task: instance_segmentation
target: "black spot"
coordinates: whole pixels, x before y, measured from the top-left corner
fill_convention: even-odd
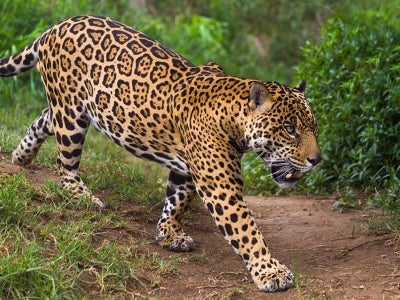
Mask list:
[[[60,144],[62,143],[62,139],[60,134],[59,134],[57,131],[55,135],[56,137],[57,143]]]
[[[113,30],[112,33],[115,39],[118,43],[123,44],[127,42],[127,41],[131,39],[131,36],[126,33],[126,32],[118,30]]]
[[[119,137],[121,136],[118,136],[118,138],[114,137],[112,137],[113,142],[119,146],[121,146],[121,139]]]
[[[86,45],[84,49],[81,50],[81,52],[85,57],[88,60],[92,59],[93,53],[93,49],[91,45]]]
[[[89,18],[88,23],[92,26],[96,27],[100,27],[103,28],[105,24],[104,23],[102,19],[101,21],[99,17],[95,17],[97,18]]]
[[[149,47],[153,46],[154,42],[152,39],[144,35],[141,35],[140,41],[144,46]]]
[[[232,240],[231,243],[232,247],[236,248],[237,250],[239,248],[239,244],[238,241],[234,240]]]
[[[218,202],[215,206],[215,210],[218,215],[222,216],[223,214],[223,209],[222,207]]]
[[[78,119],[77,122],[78,126],[82,128],[87,128],[88,126],[88,122],[86,120]]]
[[[63,119],[64,124],[66,128],[66,129],[71,131],[75,129],[75,127],[65,116]]]
[[[143,109],[140,111],[140,112],[143,117],[146,118],[150,116],[150,110],[147,108]]]
[[[127,44],[127,48],[131,50],[134,55],[138,55],[146,51],[145,47],[141,46],[143,45],[136,41],[132,41]]]
[[[65,146],[70,146],[71,144],[70,140],[69,139],[66,135],[62,135],[62,144]]]
[[[223,236],[227,235],[225,234],[225,230],[223,226],[222,225],[218,225],[218,227]]]
[[[170,197],[175,194],[175,190],[173,189],[168,185],[167,187],[166,196],[169,197]]]
[[[68,159],[72,158],[72,154],[70,152],[66,151],[61,151],[61,153],[64,157]]]
[[[219,195],[219,199],[221,200],[225,200],[227,195],[226,193],[222,193]]]
[[[63,124],[62,120],[61,113],[58,111],[55,116],[55,119],[56,121],[58,123],[53,125],[58,125],[59,128],[63,128]]]
[[[5,76],[9,75],[9,76],[15,72],[16,70],[16,68],[15,67],[11,65],[8,65],[4,68],[0,68],[0,73],[3,75],[7,75]]]
[[[160,59],[164,59],[168,58],[168,55],[161,49],[163,48],[156,47],[152,47],[150,50],[152,54],[156,57]]]
[[[77,133],[75,134],[70,136],[71,141],[76,144],[81,143],[83,142],[84,138],[84,137],[81,133]]]
[[[22,56],[20,55],[16,56],[14,59],[14,63],[18,65],[19,65],[22,59]]]
[[[236,213],[232,213],[234,214],[231,214],[230,218],[232,222],[236,223],[238,220],[238,215]]]
[[[77,46],[80,47],[85,43],[86,43],[87,39],[86,33],[85,35],[84,33],[80,35],[77,39]]]
[[[112,20],[106,20],[106,24],[107,23],[109,27],[113,28],[117,28],[121,26],[120,25],[119,22]]]
[[[81,155],[82,151],[82,149],[80,148],[76,148],[78,149],[74,149],[71,153],[72,156],[75,157],[79,157]]]
[[[109,48],[112,43],[111,39],[109,34],[106,34],[103,38],[101,42],[101,47],[103,51],[105,51],[109,49]]]
[[[34,59],[34,55],[32,54],[27,54],[24,59],[23,62],[23,64],[27,66],[31,64],[31,63]]]
[[[211,203],[207,203],[207,207],[211,214],[213,214],[214,213],[214,209],[212,204]]]
[[[89,37],[94,45],[100,44],[98,43],[102,40],[102,36],[103,38],[105,32],[102,30],[98,30],[88,29],[87,32]]]
[[[172,158],[168,156],[163,153],[159,152],[155,152],[154,155],[157,157],[161,158],[165,160],[172,160]]]
[[[146,153],[145,153],[140,156],[146,159],[153,160],[156,158],[151,154],[147,153]]]
[[[233,235],[233,230],[231,225],[230,224],[226,224],[225,227],[226,233],[229,235]]]
[[[235,178],[236,183],[241,186],[243,185],[243,181],[242,178]]]
[[[233,195],[229,200],[229,204],[233,206],[236,205],[237,201]]]

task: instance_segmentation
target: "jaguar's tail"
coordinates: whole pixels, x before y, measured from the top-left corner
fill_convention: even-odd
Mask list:
[[[7,77],[16,75],[28,70],[35,66],[37,63],[39,58],[38,53],[38,40],[37,40],[26,47],[20,52],[8,58],[0,59],[0,77]]]

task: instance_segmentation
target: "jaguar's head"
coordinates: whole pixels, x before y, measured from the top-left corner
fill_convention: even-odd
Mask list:
[[[315,169],[321,160],[321,153],[317,141],[318,134],[316,121],[308,102],[305,97],[305,81],[293,88],[274,82],[265,83],[259,82],[253,83],[250,89],[249,96],[249,117],[246,129],[246,141],[249,149],[254,150],[271,168],[272,176],[279,186],[284,187],[289,187],[295,184],[304,172]]]

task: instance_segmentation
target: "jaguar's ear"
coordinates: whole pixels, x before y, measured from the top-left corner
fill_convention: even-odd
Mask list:
[[[300,91],[300,92],[305,93],[306,87],[306,81],[304,80],[302,80],[299,85],[298,85],[294,88]]]
[[[269,108],[272,104],[272,101],[269,93],[267,89],[263,84],[255,82],[253,85],[250,89],[249,102],[250,109],[253,111],[261,109],[265,109]]]

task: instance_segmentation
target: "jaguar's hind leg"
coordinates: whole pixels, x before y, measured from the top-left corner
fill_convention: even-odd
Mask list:
[[[73,199],[85,198],[89,199],[100,208],[104,207],[103,202],[93,196],[82,180],[79,173],[79,168],[84,140],[90,124],[89,118],[83,113],[77,116],[75,112],[73,117],[65,114],[62,118],[58,118],[56,112],[53,117],[54,130],[56,138],[58,153],[58,157],[57,161],[59,168],[59,172],[61,179],[61,184],[63,188],[69,190]]]
[[[171,171],[168,179],[166,200],[161,217],[157,225],[157,230],[156,239],[160,246],[166,249],[174,251],[190,251],[194,249],[195,245],[193,239],[182,230],[181,219],[189,204],[195,195],[195,186],[192,180],[191,176],[185,176]]]
[[[21,141],[19,145],[16,150],[12,154],[12,163],[20,165],[25,165],[30,164],[37,154],[42,144],[49,135],[54,135],[53,127],[51,121],[51,113],[50,108],[45,108],[42,112],[40,116],[36,118],[29,128],[25,136]]]

